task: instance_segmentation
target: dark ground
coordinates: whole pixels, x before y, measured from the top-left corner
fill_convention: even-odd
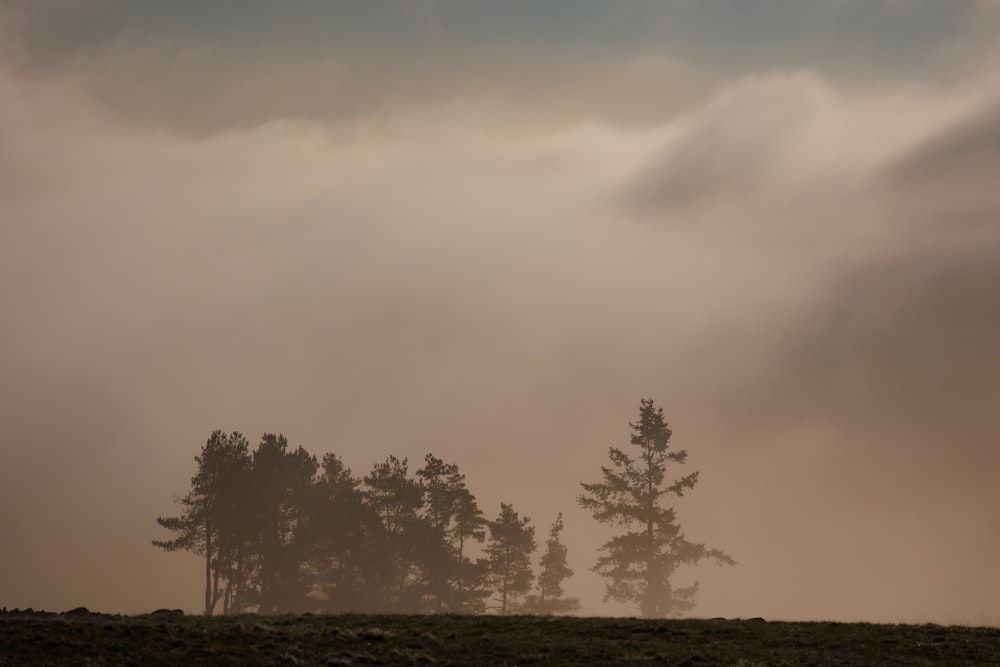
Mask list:
[[[62,614],[0,612],[0,665],[615,665],[723,665],[744,667],[770,665],[1000,665],[1000,629],[938,626],[767,622],[759,620],[649,620],[613,618],[458,616],[244,616],[212,619],[161,612],[144,616],[115,616],[89,613],[82,609]]]

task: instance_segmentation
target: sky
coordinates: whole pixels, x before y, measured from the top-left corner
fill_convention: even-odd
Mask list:
[[[194,471],[194,457],[213,429],[282,433],[314,454],[337,452],[358,475],[390,453],[418,462],[429,452],[459,465],[488,516],[510,501],[542,531],[563,511],[573,577],[566,585],[588,615],[634,613],[601,601],[602,581],[589,570],[608,531],[575,506],[580,482],[598,481],[610,446],[624,447],[643,396],[660,403],[700,485],[675,504],[687,537],[731,553],[737,567],[700,566],[677,573],[676,584],[702,581],[695,615],[778,619],[999,624],[1000,428],[1000,77],[996,73],[1000,4],[994,0],[456,0],[316,1],[0,0],[0,455],[0,606],[138,613],[164,607],[200,610],[199,558],[156,550],[156,516],[172,514]]]

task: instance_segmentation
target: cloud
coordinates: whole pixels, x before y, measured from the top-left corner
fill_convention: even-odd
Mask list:
[[[797,447],[835,473],[831,501],[849,521],[840,528],[842,538],[863,551],[864,557],[818,534],[815,538],[829,552],[845,551],[833,571],[858,558],[871,564],[883,558],[898,558],[897,576],[923,579],[929,591],[925,599],[902,602],[916,609],[934,599],[939,611],[958,621],[977,613],[989,617],[996,580],[985,572],[997,546],[995,508],[1000,500],[991,473],[1000,462],[994,442],[999,422],[996,413],[1000,367],[993,347],[1000,332],[1000,229],[995,224],[1000,214],[989,175],[1000,168],[994,144],[996,107],[991,94],[987,91],[941,126],[934,121],[926,133],[884,165],[877,187],[867,194],[878,204],[869,209],[868,225],[883,217],[878,233],[850,263],[842,263],[825,288],[817,290],[773,342],[780,352],[747,383],[758,391],[734,400],[750,426],[749,440],[777,439],[788,443],[785,457]],[[887,582],[871,580],[857,594],[870,608],[889,604]],[[930,572],[914,553],[921,549],[939,553]],[[939,534],[937,546],[916,546]],[[792,511],[788,521],[808,521]],[[813,495],[809,507],[823,506]],[[865,526],[883,526],[869,535]]]
[[[615,258],[596,259],[598,249],[615,246],[592,218],[606,184],[617,179],[634,148],[613,131],[590,125],[539,138],[490,134],[460,107],[378,121],[344,132],[314,123],[284,121],[197,138],[123,124],[70,85],[28,81],[5,72],[0,81],[0,173],[11,176],[0,204],[0,294],[7,322],[0,336],[0,372],[6,378],[0,416],[18,453],[0,471],[4,530],[15,550],[4,551],[0,568],[24,573],[2,591],[10,606],[112,608],[130,612],[158,606],[190,606],[183,593],[183,560],[173,560],[165,576],[151,576],[163,562],[150,546],[156,515],[173,511],[169,500],[187,485],[193,454],[210,429],[281,430],[316,454],[335,449],[360,472],[390,451],[418,460],[427,450],[462,464],[487,507],[507,498],[514,478],[535,491],[518,493],[540,521],[572,502],[578,472],[563,477],[564,498],[552,496],[551,470],[564,455],[526,472],[519,452],[568,437],[558,426],[592,393],[615,394],[629,383],[605,355],[617,355],[629,345],[613,325],[629,304],[612,305],[629,289],[614,277],[632,273]],[[544,403],[551,422],[517,416]],[[57,526],[67,546],[58,548],[39,525]]]
[[[815,391],[792,390],[807,405],[841,416],[854,415],[908,430],[930,423],[962,433],[949,447],[989,453],[986,446],[993,418],[988,406],[997,399],[997,367],[990,343],[1000,331],[1000,314],[995,296],[1000,287],[1000,210],[991,177],[1000,167],[998,107],[989,93],[982,102],[887,165],[882,210],[892,223],[888,232],[891,249],[842,276],[818,308],[795,358],[803,365],[797,375]]]
[[[995,130],[995,81],[969,87],[896,85],[873,90],[838,87],[817,72],[803,71],[753,76],[724,87],[701,107],[665,124],[660,148],[624,186],[620,200],[626,210],[670,226],[710,225],[732,232],[737,229],[823,236],[835,243],[865,237],[878,244],[895,241],[879,235],[888,221],[921,217],[918,208],[930,204],[930,191],[936,188],[947,194],[953,215],[960,200],[968,207],[987,192],[979,183],[988,170],[978,163],[992,155]],[[936,168],[939,173],[922,184],[917,180]],[[944,164],[953,155],[964,163]],[[894,211],[889,216],[885,208],[891,200]],[[902,211],[909,201],[912,205],[905,216]],[[961,187],[966,196],[955,195]]]
[[[708,205],[722,197],[731,200],[745,201],[756,196],[772,197],[776,185],[792,190],[795,169],[803,165],[793,163],[795,143],[816,139],[816,132],[807,138],[802,133],[817,129],[817,117],[827,115],[838,102],[834,90],[820,77],[808,71],[785,76],[777,75],[745,80],[721,92],[678,129],[677,136],[660,155],[642,170],[626,196],[631,204],[644,211],[685,211]],[[837,157],[824,152],[819,160]]]
[[[1000,316],[995,297],[1000,284],[1000,239],[987,243],[946,244],[911,250],[891,259],[872,264],[843,279],[822,306],[790,359],[797,384],[790,392],[795,409],[807,415],[821,415],[831,421],[894,428],[917,437],[887,440],[885,446],[938,448],[932,442],[950,430],[948,449],[952,452],[968,449],[992,457],[992,448],[985,447],[993,432],[985,427],[995,420],[989,407],[998,397],[994,380],[1000,370],[990,350],[1000,327]]]
[[[389,451],[418,460],[427,450],[461,464],[485,506],[512,499],[539,522],[561,510],[570,516],[578,482],[597,471],[608,443],[619,441],[640,395],[653,395],[681,416],[686,430],[715,414],[703,399],[746,363],[747,340],[733,348],[729,328],[755,309],[790,299],[767,260],[634,224],[608,203],[614,190],[649,153],[659,135],[580,123],[549,132],[484,128],[479,106],[458,104],[370,120],[352,127],[288,120],[196,137],[123,122],[78,88],[61,81],[31,81],[9,73],[2,80],[0,172],[17,178],[2,200],[1,293],[7,308],[0,355],[7,396],[0,409],[10,437],[26,454],[3,469],[4,526],[18,549],[4,554],[3,568],[30,570],[17,587],[4,590],[10,605],[141,610],[146,606],[195,606],[182,558],[166,561],[147,544],[157,534],[153,517],[173,511],[169,500],[187,485],[193,454],[211,429],[282,430],[312,452],[339,451],[359,473]],[[46,584],[80,572],[34,525],[85,525],[93,539],[75,532],[66,542],[91,574],[65,586]],[[597,536],[579,516],[573,528],[578,571],[584,572]],[[108,535],[116,535],[115,559],[123,564],[113,576],[102,563]],[[580,581],[597,613],[600,583]],[[30,522],[18,510],[18,499],[32,498]],[[746,270],[761,274],[754,283],[739,280]],[[109,579],[128,581],[126,596]],[[53,461],[43,475],[39,457]],[[30,553],[56,554],[33,562]]]
[[[225,2],[173,3],[76,0],[71,3],[13,3],[8,6],[8,60],[31,77],[68,77],[123,119],[199,134],[290,118],[349,123],[462,101],[474,103],[501,120],[550,129],[570,123],[595,122],[648,129],[703,104],[718,87],[761,72],[804,70],[835,82],[956,81],[982,62],[993,41],[981,32],[989,9],[972,2],[842,2],[805,5],[778,0],[754,3],[631,0],[627,2],[488,3],[480,2],[292,3],[279,8],[268,2],[246,2],[234,13]]]
[[[55,64],[17,62],[0,71],[0,294],[6,317],[0,336],[1,420],[17,450],[0,472],[4,533],[17,548],[0,553],[0,568],[24,573],[0,593],[10,606],[140,609],[197,605],[197,563],[153,551],[154,519],[189,482],[193,455],[211,429],[280,430],[312,452],[338,451],[358,473],[389,451],[418,460],[427,450],[460,464],[486,508],[511,499],[540,525],[564,510],[577,590],[599,614],[600,583],[586,572],[602,533],[571,506],[579,481],[593,479],[610,444],[623,444],[640,395],[661,402],[703,482],[679,510],[689,536],[731,550],[742,566],[703,576],[703,614],[886,620],[981,620],[991,614],[992,537],[992,419],[997,265],[990,178],[994,107],[985,82],[847,85],[823,69],[762,71],[739,79],[665,53],[572,56],[475,52],[451,64],[369,60],[328,52],[307,62],[290,53],[253,54],[245,60],[181,38],[144,51],[126,38]],[[36,526],[58,526],[63,546]]]
[[[964,179],[970,175],[969,171],[982,172],[995,166],[1000,157],[1000,103],[994,102],[979,111],[976,115],[940,136],[933,138],[904,158],[898,168],[900,177],[913,179],[928,178]]]
[[[666,128],[662,148],[627,183],[621,195],[626,207],[667,234],[682,231],[771,261],[744,276],[747,282],[785,284],[784,299],[747,313],[717,344],[745,346],[713,397],[721,411],[718,440],[730,442],[739,423],[738,445],[727,444],[746,473],[780,497],[798,499],[798,509],[756,502],[752,508],[711,512],[703,521],[730,522],[723,534],[766,515],[797,537],[775,530],[759,544],[774,544],[770,558],[788,560],[781,544],[838,578],[851,571],[854,603],[805,579],[797,594],[760,589],[753,604],[808,609],[802,596],[825,600],[825,610],[878,609],[900,618],[933,601],[940,613],[956,620],[991,613],[992,578],[984,575],[994,549],[997,494],[989,472],[998,464],[995,447],[998,366],[992,343],[1000,333],[1000,234],[992,174],[997,173],[995,88],[987,85],[964,90],[902,87],[873,93],[839,88],[811,72],[755,78],[729,86],[700,110]],[[924,576],[925,593],[914,597],[900,589],[903,581]],[[935,552],[940,568],[930,575],[912,554]],[[876,563],[906,561],[889,581]],[[924,543],[946,521],[944,546]]]
[[[991,227],[995,230],[1000,222],[1000,208],[997,204],[993,175],[1000,164],[1000,99],[993,95],[966,113],[947,128],[904,155],[891,167],[889,175],[898,207],[904,210],[908,220],[923,222],[938,229],[947,228],[957,232],[968,226]]]

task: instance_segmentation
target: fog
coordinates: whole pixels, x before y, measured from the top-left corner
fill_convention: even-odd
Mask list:
[[[1000,494],[991,477],[997,465],[1000,307],[1000,81],[983,67],[996,5],[958,1],[946,20],[926,3],[869,3],[929,28],[911,35],[843,31],[861,5],[790,14],[789,35],[819,34],[854,46],[853,59],[788,38],[767,51],[758,37],[721,43],[707,56],[687,37],[656,53],[624,27],[609,44],[554,29],[540,36],[512,23],[484,37],[489,14],[457,16],[449,3],[426,3],[427,40],[412,61],[382,33],[366,50],[294,39],[296,22],[262,40],[246,22],[246,42],[187,31],[196,17],[117,16],[119,2],[0,5],[0,235],[0,423],[5,427],[0,474],[0,606],[140,612],[166,606],[200,611],[200,561],[191,554],[159,552],[149,541],[164,537],[154,518],[176,512],[171,500],[187,491],[197,452],[213,429],[282,433],[314,454],[337,452],[359,475],[390,453],[418,462],[428,452],[459,465],[489,518],[507,501],[542,530],[563,511],[573,577],[566,585],[589,615],[633,612],[601,601],[603,583],[589,569],[608,531],[575,506],[580,481],[597,481],[609,446],[625,446],[642,396],[660,404],[701,483],[676,504],[687,538],[727,550],[739,566],[682,570],[677,583],[702,580],[696,616],[997,624]],[[715,27],[722,5],[707,3],[704,17],[680,1],[668,19]],[[583,21],[629,23],[655,10],[642,2]]]

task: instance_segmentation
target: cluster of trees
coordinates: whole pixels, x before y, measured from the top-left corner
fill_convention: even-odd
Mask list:
[[[320,461],[300,447],[292,450],[282,435],[265,434],[254,451],[242,434],[214,431],[196,458],[197,470],[179,516],[156,519],[173,537],[153,544],[168,550],[188,550],[203,557],[205,565],[205,613],[241,613],[318,612],[482,613],[492,609],[499,613],[567,614],[579,609],[579,600],[566,596],[562,583],[573,575],[560,534],[564,527],[561,513],[550,528],[537,577],[531,561],[536,548],[534,525],[505,502],[494,520],[486,519],[458,467],[428,454],[422,467],[410,474],[408,460],[390,456],[357,479],[338,456],[327,453]],[[697,485],[698,472],[670,480],[667,467],[686,464],[687,451],[671,449],[671,429],[653,400],[641,400],[639,420],[630,424],[632,454],[612,446],[601,482],[583,484],[576,502],[598,521],[624,529],[601,547],[594,570],[606,579],[605,599],[630,605],[645,617],[677,616],[692,608],[699,584],[675,588],[670,581],[680,566],[706,560],[735,565],[727,553],[687,540],[668,501]]]
[[[196,458],[197,468],[188,493],[177,500],[184,509],[179,516],[157,518],[158,523],[172,533],[172,538],[153,542],[166,550],[188,550],[203,557],[205,565],[205,614],[308,612],[481,613],[491,608],[499,612],[564,613],[577,609],[578,601],[563,594],[562,582],[572,575],[559,534],[563,527],[561,515],[552,526],[537,579],[531,563],[536,547],[534,525],[505,502],[494,520],[487,520],[457,466],[428,454],[422,467],[411,474],[407,460],[389,456],[359,480],[335,453],[318,459],[300,447],[292,450],[283,435],[265,434],[254,451],[243,434],[214,431]]]

